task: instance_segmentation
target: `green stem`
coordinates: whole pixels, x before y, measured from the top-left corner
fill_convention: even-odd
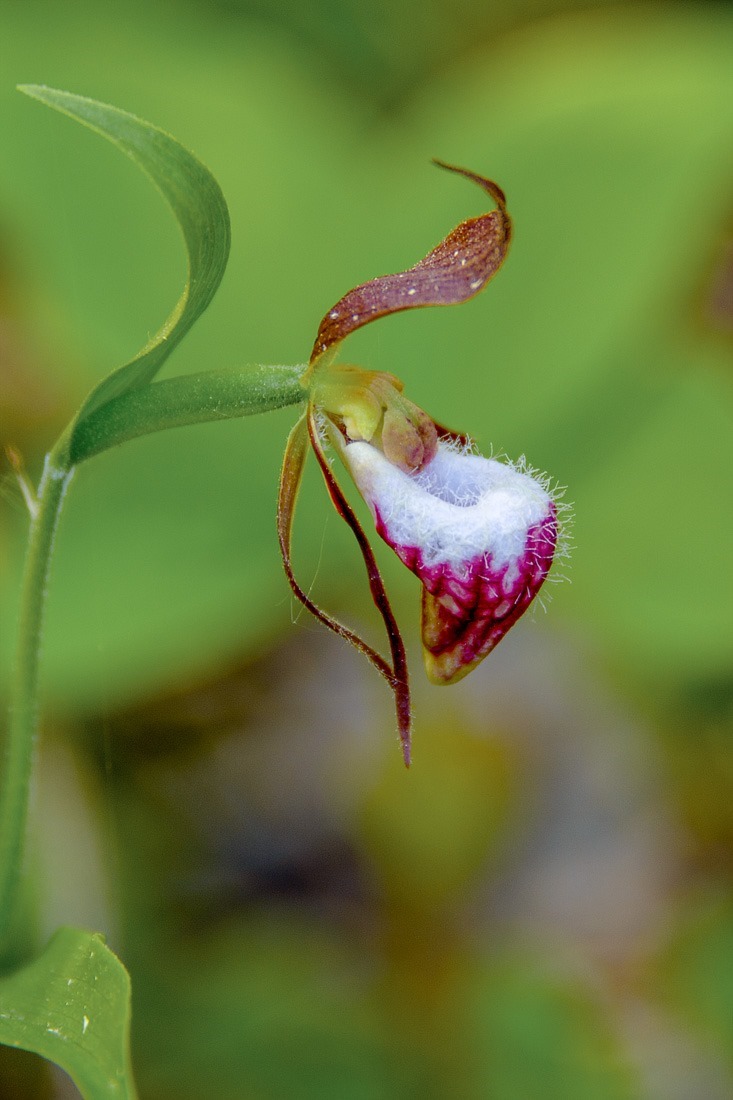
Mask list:
[[[31,775],[34,757],[39,713],[38,697],[40,653],[47,583],[55,534],[66,490],[73,474],[73,468],[58,458],[65,451],[63,438],[57,447],[47,456],[38,492],[37,510],[31,521],[22,588],[17,653],[3,771],[0,780],[0,948],[5,946],[16,912],[24,850]]]
[[[300,382],[304,367],[247,367],[182,376],[136,388],[106,403],[80,422],[70,426],[47,457],[38,492],[37,508],[31,522],[21,597],[18,645],[4,764],[0,781],[0,951],[7,941],[17,909],[23,857],[30,784],[38,722],[39,663],[47,581],[53,549],[54,538],[66,490],[78,463],[117,444],[141,435],[178,426],[253,414],[303,402],[307,395]]]
[[[111,447],[145,434],[196,423],[228,419],[265,412],[303,402],[308,396],[301,383],[304,366],[246,366],[179,376],[130,390],[103,405],[75,426],[71,446],[71,460],[76,464]]]

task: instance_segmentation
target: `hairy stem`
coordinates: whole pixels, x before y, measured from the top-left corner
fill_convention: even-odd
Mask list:
[[[249,415],[301,402],[306,398],[300,382],[303,367],[249,367],[174,378],[140,387],[110,400],[79,423],[71,425],[47,457],[36,500],[33,504],[21,597],[18,641],[7,736],[0,785],[0,951],[7,941],[16,911],[22,867],[31,776],[38,723],[39,665],[46,590],[55,534],[67,486],[78,463],[110,447],[137,436],[182,425]]]
[[[8,727],[0,785],[0,949],[6,945],[17,906],[24,850],[31,775],[37,736],[39,709],[38,699],[39,663],[47,583],[55,534],[66,490],[73,474],[73,469],[57,459],[63,448],[59,445],[46,459],[38,493],[36,514],[32,516],[22,586],[17,651]]]

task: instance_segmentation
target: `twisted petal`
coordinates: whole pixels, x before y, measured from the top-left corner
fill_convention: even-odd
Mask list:
[[[341,444],[341,453],[358,487],[373,513],[378,532],[423,583],[422,626],[425,663],[429,678],[444,685],[462,678],[491,651],[534,599],[552,564],[557,536],[556,512],[551,498],[539,480],[507,464],[456,450],[455,446],[441,441],[436,457],[417,474],[407,474],[389,463],[375,446],[360,442]]]
[[[412,308],[462,303],[477,295],[504,262],[511,236],[511,224],[503,191],[493,182],[475,173],[435,160],[436,165],[465,177],[480,186],[497,205],[497,209],[481,216],[464,221],[425,257],[407,271],[375,278],[351,290],[334,305],[321,322],[311,356],[311,365],[352,332],[381,317]]]

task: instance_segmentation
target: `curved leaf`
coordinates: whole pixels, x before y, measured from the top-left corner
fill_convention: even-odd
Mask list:
[[[122,110],[84,97],[38,85],[20,85],[19,90],[77,120],[109,140],[124,152],[150,176],[170,205],[182,231],[187,253],[188,277],[181,297],[166,322],[133,359],[107,376],[86,399],[70,429],[69,448],[72,455],[77,428],[93,413],[112,399],[150,382],[173,350],[211,301],[222,279],[229,254],[230,234],[228,210],[219,186],[204,165],[167,133]]]
[[[105,944],[102,935],[67,927],[57,931],[40,957],[19,971],[0,980],[0,1042],[38,1054],[63,1068],[74,1081],[85,1100],[135,1100],[136,1094],[129,1057],[130,991],[129,975],[121,963]]]

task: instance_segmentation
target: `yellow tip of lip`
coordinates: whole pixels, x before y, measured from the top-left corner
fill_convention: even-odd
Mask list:
[[[480,662],[484,658],[480,658],[467,664],[461,663],[459,655],[454,651],[447,651],[437,656],[424,647],[423,657],[426,674],[430,682],[438,686],[447,686],[458,682],[470,673]]]

